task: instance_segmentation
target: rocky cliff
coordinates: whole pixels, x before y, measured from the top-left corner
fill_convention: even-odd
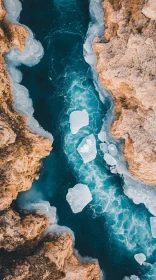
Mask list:
[[[30,280],[28,279],[35,280],[37,279],[42,280],[44,279],[49,280],[81,280],[100,280],[100,272],[98,264],[94,262],[87,263],[81,263],[78,259],[74,254],[73,249],[73,242],[71,236],[66,233],[55,235],[51,234],[42,240],[35,249],[30,252],[26,254],[24,258],[19,255],[12,255],[12,260],[5,259],[5,270],[2,270],[3,279],[8,280],[23,280],[21,279]]]
[[[94,49],[97,56],[97,69],[101,84],[111,92],[114,98],[115,106],[115,120],[111,127],[111,133],[114,137],[124,139],[124,156],[128,163],[130,173],[138,179],[150,185],[156,185],[156,95],[156,2],[153,0],[105,0],[103,3],[105,18],[105,31],[104,38],[94,40]]]
[[[58,280],[65,279],[76,280],[80,279],[85,280],[96,280],[100,279],[100,268],[96,262],[81,263],[74,253],[72,237],[65,233],[57,235],[52,234],[43,238],[43,234],[49,225],[49,220],[46,216],[39,212],[33,213],[14,211],[12,203],[16,198],[18,193],[30,189],[34,179],[38,179],[40,170],[42,164],[41,160],[50,153],[52,144],[50,140],[36,134],[26,127],[27,117],[16,111],[14,107],[14,101],[11,83],[6,67],[4,56],[11,48],[16,48],[22,52],[25,48],[25,41],[28,35],[28,31],[22,26],[11,23],[6,20],[6,13],[3,0],[0,0],[0,280],[11,279],[17,280],[28,279],[34,280],[39,279],[48,279]]]

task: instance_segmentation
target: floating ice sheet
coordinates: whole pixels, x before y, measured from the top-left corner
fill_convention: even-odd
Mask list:
[[[68,193],[66,197],[66,198],[71,208],[74,213],[78,213],[82,211],[87,204],[92,200],[92,196],[90,191],[87,185],[82,184],[78,184],[73,187],[68,189]]]
[[[146,256],[142,253],[138,253],[140,254],[135,254],[134,257],[137,262],[141,265],[146,261]]]
[[[108,153],[108,147],[106,143],[100,143],[100,150],[104,153]]]
[[[140,280],[140,278],[139,277],[135,275],[130,275],[132,276],[127,277],[129,276],[126,276],[122,279],[125,280]]]
[[[118,151],[115,145],[114,144],[110,144],[108,147],[108,149],[109,153],[113,156],[116,156],[118,153]]]
[[[153,238],[156,238],[156,217],[150,217],[150,223],[152,235]]]
[[[77,150],[81,156],[85,164],[86,163],[87,163],[95,159],[97,154],[96,143],[96,142],[95,138],[93,134],[88,135],[90,136],[85,137],[79,145],[77,149]]]
[[[105,160],[107,164],[112,166],[116,165],[117,162],[115,158],[112,157],[114,156],[109,155],[111,154],[105,153],[104,156],[104,160]]]
[[[73,111],[70,115],[70,127],[72,134],[76,134],[81,128],[88,125],[89,123],[89,118],[88,113],[85,109],[81,111]]]
[[[106,141],[106,131],[102,130],[98,133],[98,139],[102,142]]]

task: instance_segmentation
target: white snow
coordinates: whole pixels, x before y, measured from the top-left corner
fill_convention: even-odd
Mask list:
[[[67,193],[66,198],[71,208],[74,213],[78,213],[82,211],[87,204],[92,200],[92,196],[90,191],[87,185],[81,184],[76,184],[73,188],[69,188],[68,191],[68,195]]]
[[[85,137],[79,145],[77,149],[77,150],[81,156],[85,164],[86,163],[87,163],[95,159],[97,154],[96,143],[96,142],[95,138],[93,134],[88,135],[90,136]]]
[[[156,238],[156,217],[150,217],[150,223],[152,235],[153,238]]]
[[[100,149],[103,153],[107,153],[108,151],[108,147],[106,143],[100,143]]]
[[[115,145],[114,144],[110,144],[108,147],[108,149],[109,153],[113,156],[116,156],[118,153],[118,151]]]
[[[50,225],[58,224],[57,223],[57,218],[56,211],[56,207],[52,207],[48,201],[39,201],[41,202],[33,203],[28,205],[27,204],[25,209],[29,210],[30,211],[37,211],[37,210],[44,214],[48,217],[49,217],[50,221]]]
[[[135,254],[134,257],[137,262],[141,265],[146,261],[146,256],[142,253],[138,253],[140,254]]]
[[[17,66],[21,64],[23,64],[31,67],[39,63],[42,57],[43,57],[44,51],[42,46],[40,42],[35,39],[34,39],[32,31],[26,27],[24,28],[28,29],[29,33],[28,37],[26,39],[26,44],[24,52],[23,50],[22,52],[17,49],[14,48],[9,51],[6,56],[7,63],[11,63],[12,65]]]
[[[70,115],[70,127],[72,134],[76,134],[81,128],[88,125],[89,123],[89,117],[88,113],[85,109],[81,111],[73,111]]]
[[[112,165],[110,166],[116,165],[117,162],[116,159],[113,158],[110,154],[106,153],[104,155],[104,159],[108,165]]]
[[[11,16],[11,19],[15,19],[14,20],[18,19],[19,16],[22,9],[22,5],[20,1],[18,0],[5,0],[4,2],[6,10],[7,10],[8,16],[8,20]]]
[[[102,130],[98,133],[98,139],[102,142],[106,141],[106,131]]]

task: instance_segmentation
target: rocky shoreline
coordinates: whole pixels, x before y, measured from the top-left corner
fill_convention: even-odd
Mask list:
[[[156,140],[155,136],[156,128],[155,120],[156,116],[156,71],[155,73],[156,64],[156,5],[154,1],[150,0],[134,0],[130,1],[124,0],[105,0],[103,3],[105,18],[105,24],[106,30],[103,38],[96,38],[94,42],[94,48],[97,58],[97,70],[101,84],[111,92],[114,98],[115,106],[115,120],[111,127],[111,135],[124,140],[124,158],[128,161],[129,171],[133,176],[146,184],[156,186]]]
[[[15,211],[12,203],[16,198],[19,193],[30,189],[34,180],[38,179],[42,163],[42,159],[48,155],[52,149],[52,142],[47,138],[38,135],[32,131],[27,126],[27,117],[21,113],[16,111],[14,107],[14,98],[13,98],[11,81],[6,69],[6,64],[3,56],[12,48],[16,48],[20,51],[24,51],[25,47],[25,41],[28,35],[28,31],[22,26],[7,21],[6,16],[7,14],[5,9],[3,0],[0,0],[0,96],[1,100],[0,105],[0,183],[1,187],[0,192],[0,265],[0,279],[14,279],[18,280],[27,279],[57,279],[68,279],[79,280],[80,278],[86,280],[96,280],[100,279],[100,269],[98,263],[94,261],[81,262],[75,254],[73,247],[73,238],[67,233],[51,233],[47,235],[44,234],[49,225],[49,218],[44,215],[39,211],[32,213],[25,211],[19,212]]]

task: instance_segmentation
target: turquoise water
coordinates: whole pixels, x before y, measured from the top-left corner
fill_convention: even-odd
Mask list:
[[[123,180],[120,176],[110,173],[108,166],[104,162],[97,137],[102,125],[102,118],[106,119],[106,115],[110,107],[110,100],[106,99],[104,104],[99,100],[99,95],[94,86],[90,67],[85,61],[83,55],[83,46],[89,23],[89,0],[22,0],[23,8],[21,15],[20,22],[30,27],[44,47],[45,55],[39,64],[33,68],[21,67],[24,77],[22,82],[29,90],[35,109],[35,117],[44,128],[53,134],[54,138],[53,150],[50,156],[44,160],[44,166],[39,180],[33,183],[33,189],[25,194],[20,195],[20,199],[31,201],[42,199],[48,200],[52,205],[56,206],[60,225],[66,225],[74,231],[76,242],[75,246],[82,256],[90,256],[98,259],[101,267],[105,271],[107,280],[122,280],[125,275],[137,274],[142,279],[156,279],[156,276],[151,276],[153,272],[148,265],[141,267],[134,259],[134,253],[144,253],[151,264],[155,263],[156,243],[152,237],[149,222],[150,215],[143,205],[137,206],[122,193]],[[80,214],[73,214],[66,200],[66,195],[69,187],[73,187],[77,183],[83,183],[88,185],[93,195],[93,200]],[[83,138],[92,133],[96,136],[98,153],[96,160],[84,165],[76,149]],[[87,109],[90,119],[89,126],[83,128],[75,135],[71,134],[69,126],[69,116],[72,111],[77,110]]]

